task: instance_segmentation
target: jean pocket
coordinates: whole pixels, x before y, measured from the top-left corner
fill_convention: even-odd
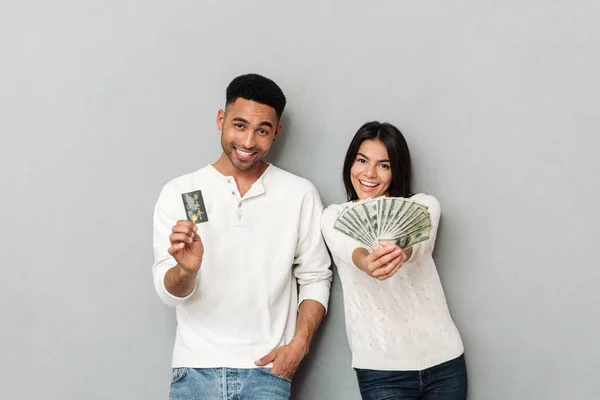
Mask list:
[[[289,378],[278,375],[271,372],[271,369],[267,368],[259,368],[259,370],[266,374],[266,375],[277,378],[286,382],[290,384],[292,383],[292,380]]]
[[[185,378],[187,374],[187,368],[181,367],[177,367],[179,368],[172,368],[172,372],[171,385],[175,384],[179,382]]]

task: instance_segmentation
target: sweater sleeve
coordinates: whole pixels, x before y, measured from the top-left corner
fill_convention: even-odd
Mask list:
[[[298,238],[294,262],[294,274],[299,286],[299,305],[306,299],[315,300],[322,304],[327,311],[332,278],[331,261],[320,231],[320,222],[323,210],[323,206],[316,188],[311,184],[310,189],[303,199],[301,210]]]
[[[424,205],[427,206],[430,214],[431,224],[430,234],[428,239],[413,246],[413,253],[409,261],[409,262],[417,260],[424,254],[428,253],[431,254],[434,250],[441,213],[441,207],[439,201],[434,196],[423,194],[414,195],[411,200]]]
[[[167,252],[170,246],[170,241],[169,237],[177,220],[178,211],[175,206],[179,203],[173,200],[175,195],[168,183],[163,189],[155,206],[153,222],[153,239],[154,261],[152,269],[155,289],[158,295],[165,304],[173,307],[183,303],[195,293],[196,285],[190,294],[183,298],[177,297],[168,292],[164,284],[164,279],[168,270],[177,264],[176,260]]]

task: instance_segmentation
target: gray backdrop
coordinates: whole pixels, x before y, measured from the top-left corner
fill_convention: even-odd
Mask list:
[[[600,6],[594,1],[369,1],[226,1],[18,1],[0,0],[1,261],[0,399],[167,399],[174,314],[158,300],[151,283],[151,216],[158,191],[167,180],[216,160],[221,149],[214,121],[228,82],[238,74],[254,71],[279,82],[289,99],[282,140],[277,142],[271,161],[316,183],[325,205],[343,201],[340,172],[347,143],[362,122],[375,119],[393,122],[405,133],[414,156],[416,189],[438,196],[444,213],[435,256],[453,316],[466,342],[471,400],[591,399],[599,396],[600,274],[597,263],[599,174],[599,116]],[[340,283],[335,279],[330,313],[296,379],[296,399],[359,399],[344,331]]]

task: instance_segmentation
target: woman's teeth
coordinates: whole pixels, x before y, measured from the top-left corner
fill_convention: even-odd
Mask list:
[[[363,181],[358,181],[363,185],[369,187],[375,187],[379,184],[373,183],[371,183]]]

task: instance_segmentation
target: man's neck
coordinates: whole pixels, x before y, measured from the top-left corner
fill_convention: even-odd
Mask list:
[[[232,176],[238,184],[242,183],[246,185],[251,185],[262,175],[269,165],[261,160],[249,169],[245,170],[239,170],[235,168],[227,156],[223,152],[221,156],[212,166],[224,176]]]

